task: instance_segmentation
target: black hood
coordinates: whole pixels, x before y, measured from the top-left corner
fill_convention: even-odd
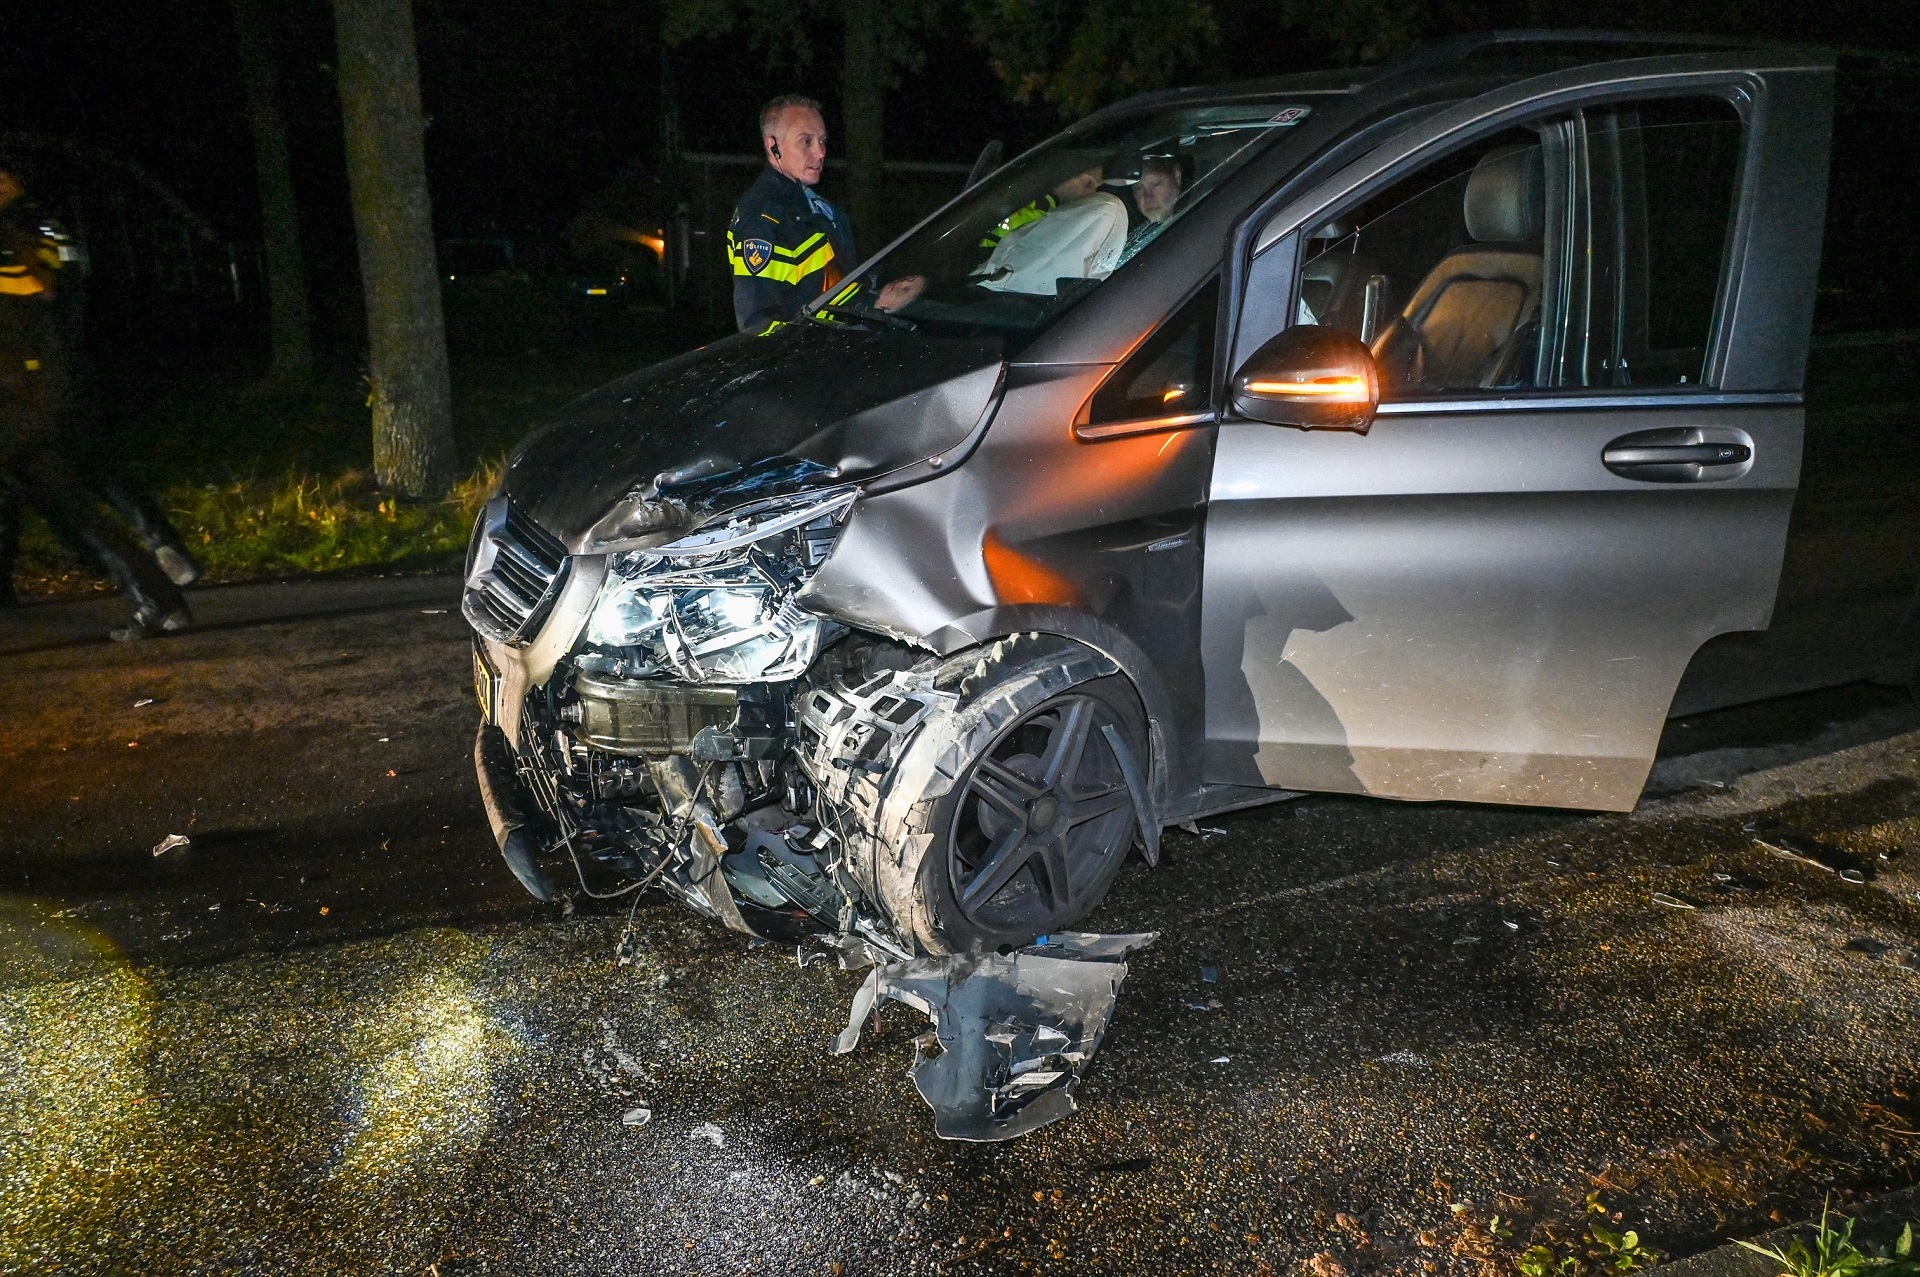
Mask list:
[[[803,477],[802,488],[863,480],[924,460],[965,440],[990,405],[1003,355],[998,337],[954,338],[801,321],[764,336],[736,336],[647,368],[583,396],[544,423],[518,447],[509,462],[504,488],[518,507],[575,548],[615,502],[666,472],[707,460],[706,474],[766,471],[770,464]]]

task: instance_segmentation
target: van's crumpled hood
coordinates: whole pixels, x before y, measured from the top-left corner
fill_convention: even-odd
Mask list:
[[[764,337],[735,336],[637,372],[581,397],[544,423],[518,447],[509,461],[504,489],[517,506],[578,551],[590,528],[619,500],[666,470],[716,456],[756,471],[778,458],[800,465],[780,468],[806,487],[858,481],[925,460],[963,441],[988,409],[998,383],[1004,348],[999,338],[946,338],[884,330],[874,332],[802,320]]]

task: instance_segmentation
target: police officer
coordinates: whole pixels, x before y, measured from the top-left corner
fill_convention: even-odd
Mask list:
[[[118,640],[183,629],[192,622],[184,598],[160,566],[95,506],[60,446],[61,419],[68,400],[71,369],[58,310],[60,256],[58,238],[44,232],[25,202],[23,187],[11,171],[0,168],[0,485],[7,505],[23,502],[38,511],[56,534],[76,550],[93,558],[136,607],[132,623],[110,632]],[[0,591],[0,600],[12,599],[10,561]]]
[[[732,274],[735,317],[740,331],[763,333],[798,318],[804,306],[837,286],[856,262],[850,218],[815,190],[825,168],[827,131],[819,103],[800,95],[784,95],[769,101],[760,114],[760,129],[767,166],[736,205],[728,234],[728,256]],[[880,288],[873,301],[882,309],[895,310],[910,304],[926,286],[923,278],[911,275]]]
[[[728,237],[736,322],[742,331],[766,332],[772,324],[797,319],[802,307],[836,285],[853,263],[852,229],[846,213],[834,207],[814,190],[824,172],[827,133],[819,103],[798,95],[785,95],[772,99],[760,113],[760,130],[767,166],[735,207]]]

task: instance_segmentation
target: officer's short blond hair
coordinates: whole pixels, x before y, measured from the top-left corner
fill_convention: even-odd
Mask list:
[[[803,108],[810,109],[824,118],[824,112],[820,103],[812,98],[798,94],[783,94],[772,99],[762,108],[759,118],[759,125],[762,136],[766,136],[782,114],[790,108]]]

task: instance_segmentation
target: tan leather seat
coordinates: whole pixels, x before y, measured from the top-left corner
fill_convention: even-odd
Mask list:
[[[1469,178],[1464,199],[1464,221],[1473,243],[1449,254],[1428,273],[1397,318],[1373,344],[1385,392],[1413,393],[1503,384],[1512,379],[1511,365],[1521,361],[1516,339],[1535,331],[1541,296],[1544,181],[1539,146],[1513,146],[1491,152],[1479,161]]]

